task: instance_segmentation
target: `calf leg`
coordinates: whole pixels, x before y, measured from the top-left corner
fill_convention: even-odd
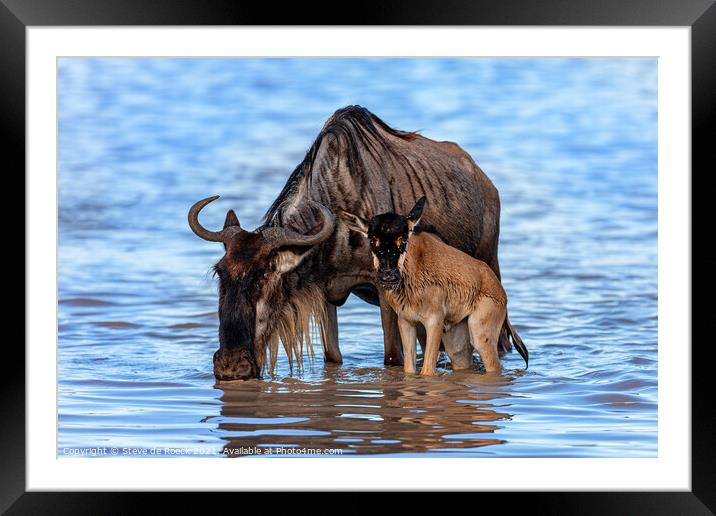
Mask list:
[[[379,300],[384,343],[384,365],[395,366],[403,364],[402,347],[397,322],[397,315],[390,306],[381,294],[379,294]]]
[[[404,319],[398,317],[398,325],[402,343],[404,370],[407,373],[415,373],[416,369],[416,329],[415,325]]]
[[[326,316],[323,324],[321,328],[321,334],[324,352],[325,362],[342,364],[342,355],[339,347],[338,336],[337,307],[329,302],[325,302],[325,308]]]
[[[427,344],[424,355],[422,368],[420,374],[424,376],[435,376],[437,360],[442,336],[443,322],[442,320],[434,320],[424,324],[427,336]]]
[[[483,297],[478,303],[475,311],[468,318],[468,324],[472,345],[479,354],[487,372],[500,371],[501,365],[498,350],[498,342],[506,312],[504,305],[499,304],[489,297]]]
[[[442,339],[446,351],[450,358],[453,370],[466,369],[472,367],[472,347],[470,342],[470,338],[467,321],[462,321],[451,329],[450,331],[443,334]]]
[[[417,331],[417,336],[418,342],[420,346],[421,351],[424,355],[426,349],[427,341],[427,337],[425,327],[421,323],[417,323],[416,327]],[[446,350],[444,341],[441,341],[440,351]],[[472,351],[468,344],[468,348],[470,348],[470,352]],[[469,343],[469,339],[465,341]]]

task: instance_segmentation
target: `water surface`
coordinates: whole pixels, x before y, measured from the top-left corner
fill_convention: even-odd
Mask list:
[[[287,449],[332,449],[344,454],[583,457],[654,457],[657,452],[657,71],[655,59],[62,59],[59,63],[59,402],[58,455],[70,456],[85,448],[147,450],[154,448],[181,455],[246,456],[231,450],[285,454]],[[406,377],[399,368],[384,368],[378,309],[353,297],[338,311],[343,366],[325,365],[320,355],[293,374],[282,356],[273,377],[220,386],[213,384],[212,355],[217,347],[216,285],[209,268],[223,255],[221,246],[198,240],[187,227],[186,210],[197,199],[219,193],[223,198],[201,215],[206,227],[221,226],[226,209],[235,208],[244,227],[255,227],[333,110],[347,104],[362,104],[399,129],[417,130],[434,139],[455,141],[468,151],[499,188],[502,204],[500,261],[512,319],[531,352],[529,371],[516,352],[504,358],[505,372],[497,376],[443,369],[440,378]]]

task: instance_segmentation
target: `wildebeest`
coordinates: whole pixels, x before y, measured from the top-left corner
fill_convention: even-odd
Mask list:
[[[402,341],[405,372],[414,373],[416,366],[416,349],[417,325],[422,324],[426,330],[427,338],[421,375],[434,376],[442,336],[463,320],[467,322],[471,342],[488,372],[501,370],[498,352],[498,342],[501,330],[506,321],[507,297],[499,279],[486,263],[445,244],[439,237],[418,227],[427,199],[423,195],[408,214],[403,216],[392,212],[376,215],[369,221],[339,209],[338,214],[350,228],[367,238],[373,258],[379,286],[386,300],[398,315],[398,326]],[[520,346],[518,350],[527,363],[527,351]],[[508,322],[508,331],[512,330]]]
[[[364,218],[372,214],[408,210],[416,198],[426,194],[432,201],[423,217],[447,243],[488,263],[499,277],[498,250],[500,204],[497,189],[466,152],[453,142],[437,142],[413,132],[395,130],[361,106],[350,106],[334,112],[265,215],[263,225],[252,232],[241,228],[233,209],[228,212],[222,231],[208,231],[198,221],[199,211],[216,197],[201,200],[189,210],[189,226],[200,238],[224,244],[225,254],[214,267],[219,280],[219,349],[214,356],[214,374],[219,381],[258,377],[266,364],[266,353],[280,338],[289,354],[299,353],[309,330],[309,319],[313,317],[320,330],[326,361],[341,363],[336,308],[344,303],[350,293],[379,306],[384,337],[384,360],[387,365],[402,365],[402,354],[395,313],[376,290],[369,247],[360,234],[350,232],[344,223],[335,220],[334,213],[339,207]],[[442,341],[455,368],[471,365],[471,352],[464,323]],[[503,351],[512,349],[505,329],[499,339]]]

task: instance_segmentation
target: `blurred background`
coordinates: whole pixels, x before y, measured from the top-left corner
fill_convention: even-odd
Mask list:
[[[657,61],[653,59],[487,59],[169,58],[95,59],[59,59],[59,455],[70,455],[79,446],[205,446],[218,456],[233,446],[333,446],[347,453],[483,454],[501,456],[657,456]],[[235,208],[244,228],[255,228],[328,117],[338,108],[359,103],[396,128],[460,144],[497,185],[502,201],[500,264],[510,303],[510,317],[531,352],[528,371],[516,352],[504,358],[505,375],[497,382],[475,372],[446,374],[435,381],[403,377],[401,371],[383,369],[382,333],[377,309],[353,297],[338,311],[343,367],[324,367],[322,355],[293,376],[282,356],[275,377],[224,388],[214,386],[211,356],[218,346],[217,291],[209,269],[222,256],[222,246],[199,240],[188,228],[185,215],[192,202],[217,193],[223,197],[201,215],[205,227],[220,227],[227,209]]]

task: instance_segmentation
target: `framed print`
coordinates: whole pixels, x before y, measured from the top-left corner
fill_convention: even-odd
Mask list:
[[[290,10],[275,14],[247,4],[133,6],[131,2],[2,2],[3,123],[16,170],[25,170],[26,350],[8,349],[8,363],[19,364],[5,376],[2,506],[10,514],[123,512],[138,504],[136,491],[479,491],[528,491],[518,499],[549,513],[708,513],[713,510],[713,408],[708,396],[706,340],[692,338],[692,168],[704,166],[713,101],[716,9],[712,2],[607,4],[506,2],[495,5],[458,2],[379,6],[350,22]]]

